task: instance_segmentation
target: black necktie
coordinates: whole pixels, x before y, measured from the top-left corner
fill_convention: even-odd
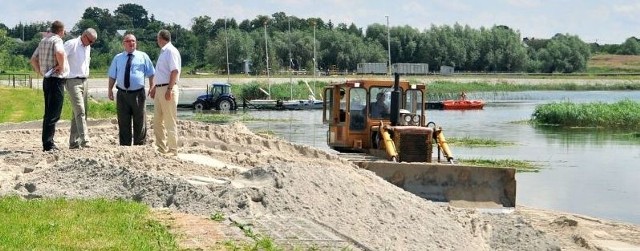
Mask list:
[[[125,90],[126,88],[127,90],[130,86],[130,74],[131,68],[132,54],[128,54],[128,57],[125,68],[124,83]]]

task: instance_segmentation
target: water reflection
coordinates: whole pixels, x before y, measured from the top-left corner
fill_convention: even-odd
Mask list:
[[[537,104],[559,101],[584,102],[614,102],[624,99],[640,100],[640,91],[583,91],[577,92],[555,91],[535,91],[531,92],[469,94],[469,98],[481,98],[489,102],[484,110],[456,111],[430,110],[428,114],[428,120],[433,121],[444,128],[444,132],[447,137],[458,137],[487,138],[516,143],[514,145],[491,148],[453,148],[454,156],[461,158],[510,159],[533,161],[544,167],[538,173],[517,173],[517,203],[520,205],[557,210],[640,224],[640,188],[637,184],[640,178],[640,139],[637,133],[619,132],[604,130],[561,130],[552,128],[534,127],[525,123],[514,123],[514,121],[529,120]],[[309,111],[245,111],[249,116],[273,120],[265,121],[246,122],[251,131],[271,131],[280,137],[289,141],[312,146],[329,151],[326,145],[326,126],[322,124],[322,112],[317,110]]]

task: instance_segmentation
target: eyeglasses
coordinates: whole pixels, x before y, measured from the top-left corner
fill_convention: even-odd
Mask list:
[[[88,36],[86,35],[84,36],[89,45],[91,45],[95,43],[95,38],[94,40],[90,40],[92,39]]]

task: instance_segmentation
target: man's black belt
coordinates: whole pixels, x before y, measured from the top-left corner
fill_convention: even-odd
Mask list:
[[[116,85],[116,89],[120,92],[127,93],[135,93],[141,91],[145,90],[143,89],[145,88],[142,88],[134,90],[129,90],[123,89],[117,86]]]
[[[74,77],[74,79],[79,79],[84,80],[88,78],[84,77]]]
[[[161,87],[169,85],[170,84],[166,83],[164,84],[160,84],[154,85],[157,87]]]

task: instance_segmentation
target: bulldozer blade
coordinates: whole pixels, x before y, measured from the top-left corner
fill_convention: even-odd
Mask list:
[[[487,208],[516,207],[516,191],[515,168],[493,168],[451,164],[429,163],[401,163],[385,161],[364,161],[355,163],[362,168],[372,171],[389,182],[403,189],[428,200],[440,202],[449,202],[452,206],[464,207]]]

